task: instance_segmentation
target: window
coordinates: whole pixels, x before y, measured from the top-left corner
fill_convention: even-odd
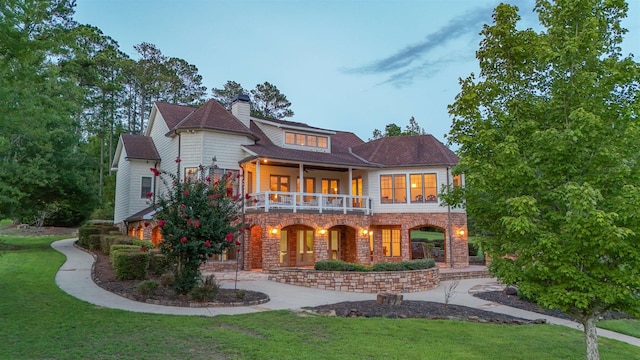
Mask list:
[[[437,202],[437,181],[436,174],[410,174],[410,197],[412,203],[431,202]]]
[[[383,256],[388,257],[401,257],[401,235],[400,229],[382,229],[382,236]]]
[[[406,203],[406,198],[407,194],[406,187],[406,175],[402,174],[394,174],[390,175],[381,175],[380,178],[381,203]]]
[[[196,167],[185,167],[184,170],[184,178],[185,180],[189,179],[192,180],[196,180],[198,175],[198,168]]]
[[[152,191],[152,178],[150,177],[142,177],[141,180],[141,198],[147,198],[147,194],[151,193]]]
[[[462,185],[461,182],[461,175],[459,174],[453,176],[453,185],[457,187],[460,187]]]
[[[289,177],[280,175],[271,175],[270,180],[270,190],[278,192],[289,192],[290,187],[289,186]],[[276,194],[271,194],[270,199],[275,202],[282,201],[288,198],[288,195]]]
[[[314,193],[315,191],[315,178],[304,178],[304,182],[305,184],[304,188],[303,193]],[[304,202],[309,203],[316,197],[308,195],[310,196],[304,196]],[[300,181],[299,177],[297,178],[296,189],[298,191],[300,191]]]
[[[285,132],[285,144],[292,145],[307,147],[316,148],[321,148],[326,149],[328,146],[328,137],[306,134],[289,132]]]
[[[352,195],[355,196],[362,196],[363,192],[362,185],[363,187],[362,178],[363,177],[357,177],[352,179]],[[363,203],[363,199],[359,198],[354,198],[352,201],[352,206],[355,208],[362,208]]]
[[[338,194],[339,192],[339,180],[337,179],[322,179],[322,193],[325,194]]]
[[[247,193],[251,193],[256,192],[254,186],[253,181],[253,174],[250,170],[249,172],[248,170],[246,179],[247,183]]]

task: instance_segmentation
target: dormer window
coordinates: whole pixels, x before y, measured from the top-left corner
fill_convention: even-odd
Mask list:
[[[303,147],[312,148],[309,150],[326,150],[328,147],[328,136],[323,136],[300,133],[285,131],[285,145],[292,145],[298,147]]]

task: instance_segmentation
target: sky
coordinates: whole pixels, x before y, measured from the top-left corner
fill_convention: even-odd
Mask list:
[[[290,101],[295,115],[287,119],[329,129],[353,132],[365,141],[371,137],[374,129],[383,130],[387,124],[394,123],[404,128],[412,115],[426,131],[445,143],[451,122],[447,107],[460,91],[458,80],[479,71],[475,57],[481,38],[478,34],[484,24],[490,24],[492,11],[502,1],[488,0],[357,0],[275,0],[231,1],[195,0],[77,0],[75,19],[79,23],[93,25],[118,42],[122,51],[137,60],[133,46],[145,42],[155,44],[165,56],[181,58],[197,67],[211,98],[211,88],[221,88],[229,80],[236,81],[249,90],[266,81],[275,85]],[[640,56],[640,0],[630,0],[627,20],[623,24],[628,30],[622,47],[624,56],[630,53]],[[533,0],[502,0],[520,8],[520,28],[536,28],[538,23]]]

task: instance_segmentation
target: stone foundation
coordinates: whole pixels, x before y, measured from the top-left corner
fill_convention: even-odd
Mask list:
[[[292,285],[309,287],[327,290],[332,290],[350,292],[373,293],[391,292],[396,293],[407,293],[424,291],[433,289],[440,285],[439,268],[434,268],[425,270],[386,272],[355,272],[321,271],[301,269],[284,269],[270,270],[268,280]]]

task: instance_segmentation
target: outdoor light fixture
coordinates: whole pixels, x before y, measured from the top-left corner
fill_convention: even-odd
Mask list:
[[[271,230],[271,234],[276,235],[278,231],[279,230],[275,227],[274,226]]]
[[[458,235],[463,236],[464,236],[465,232],[463,229],[459,229],[461,230],[458,230]]]
[[[368,229],[362,229],[361,232],[363,235],[368,235],[369,232]]]
[[[321,228],[321,229],[318,230],[319,234],[321,235],[325,235],[326,233],[326,229]]]

